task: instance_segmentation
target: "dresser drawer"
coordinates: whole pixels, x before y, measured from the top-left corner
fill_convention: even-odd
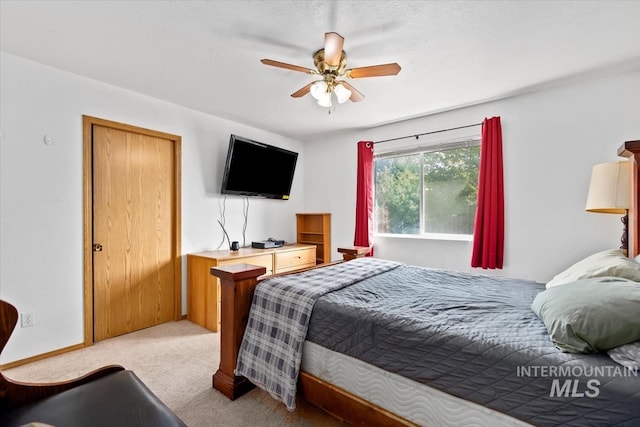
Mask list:
[[[279,273],[290,271],[315,265],[316,253],[315,247],[311,247],[302,249],[283,252],[275,252],[275,264],[276,272]]]
[[[260,266],[264,266],[267,270],[265,275],[269,275],[273,274],[273,255],[270,253],[268,254],[243,257],[221,260],[219,263],[220,266],[224,266],[242,263]]]
[[[295,244],[280,248],[266,249],[242,248],[238,251],[206,251],[187,255],[187,319],[214,332],[220,331],[221,295],[221,288],[219,279],[210,274],[212,267],[225,267],[240,264],[247,264],[265,267],[266,273],[257,279],[266,278],[274,274],[274,267],[279,272],[288,272],[314,266],[316,246]]]

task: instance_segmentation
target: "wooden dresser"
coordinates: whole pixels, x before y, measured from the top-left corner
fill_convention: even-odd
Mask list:
[[[278,248],[268,249],[242,248],[236,252],[226,251],[209,251],[197,253],[187,254],[187,320],[197,324],[215,332],[219,331],[220,313],[220,286],[219,279],[211,275],[209,270],[213,267],[224,266],[242,263],[256,265],[265,267],[267,271],[264,277],[278,273],[282,273],[310,267],[316,265],[316,245],[292,244]]]

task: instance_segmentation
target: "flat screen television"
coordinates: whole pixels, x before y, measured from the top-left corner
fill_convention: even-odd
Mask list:
[[[230,138],[223,178],[221,190],[222,194],[249,196],[285,200],[289,199],[298,153],[264,143],[258,142],[232,134]]]

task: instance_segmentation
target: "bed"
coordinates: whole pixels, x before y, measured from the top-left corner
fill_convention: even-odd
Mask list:
[[[638,308],[625,297],[638,286],[640,267],[632,258],[639,254],[638,199],[638,163],[640,141],[626,142],[619,152],[634,162],[628,259],[617,251],[605,251],[567,269],[548,290],[545,284],[424,268],[372,259],[359,259],[268,280],[256,291],[257,277],[265,272],[259,267],[240,265],[211,271],[222,280],[221,364],[213,379],[213,386],[234,400],[257,383],[293,409],[295,392],[336,416],[358,425],[612,425],[638,425],[640,421],[640,374],[633,364],[601,350],[612,347],[612,352],[634,344],[625,336],[585,337],[581,330],[569,334],[547,312],[567,311],[567,306],[584,304],[576,294],[603,300],[620,291],[622,296],[611,301],[616,308],[611,324],[626,334],[640,333]],[[250,312],[251,301],[266,292],[277,292],[299,281],[310,283],[295,301],[313,293],[311,308],[293,319],[307,319],[299,344],[286,334],[286,347],[296,347],[299,356],[280,355],[259,336],[256,347],[250,347],[251,336],[266,331],[267,338],[278,334],[256,307]],[[253,372],[266,360],[275,360],[293,368],[282,370],[285,386]],[[579,277],[585,263],[589,265],[590,276]],[[593,275],[593,263],[601,265],[600,273]],[[274,304],[282,310],[282,300]],[[614,346],[617,340],[626,345]]]

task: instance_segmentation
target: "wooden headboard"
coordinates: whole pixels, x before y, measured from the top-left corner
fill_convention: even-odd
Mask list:
[[[632,141],[626,141],[618,150],[618,155],[629,159],[630,165],[630,200],[628,218],[628,256],[632,258],[640,254],[640,184],[639,180],[640,154],[640,140],[634,140]]]

